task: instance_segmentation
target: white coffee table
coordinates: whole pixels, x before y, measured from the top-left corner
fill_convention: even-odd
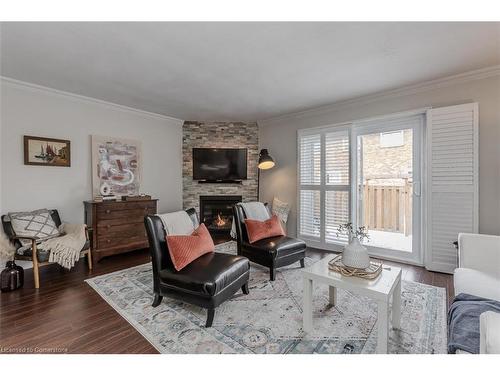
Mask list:
[[[387,353],[388,349],[389,317],[391,310],[391,296],[392,298],[392,324],[393,328],[400,328],[401,308],[401,268],[390,266],[385,266],[378,278],[374,280],[370,280],[354,277],[347,277],[328,269],[328,262],[335,256],[327,256],[310,267],[302,270],[303,274],[304,290],[303,299],[303,327],[305,332],[311,332],[313,328],[313,282],[319,282],[329,285],[329,301],[331,305],[335,306],[337,298],[337,293],[336,289],[339,288],[376,300],[378,304],[378,326],[377,353]]]

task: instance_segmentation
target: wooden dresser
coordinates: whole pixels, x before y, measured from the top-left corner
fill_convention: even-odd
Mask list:
[[[157,210],[157,199],[152,200],[136,201],[115,201],[103,202],[85,201],[85,222],[90,230],[92,246],[92,255],[94,260],[97,261],[104,257],[116,254],[127,252],[138,249],[146,248],[149,246],[144,223],[144,216],[148,214],[156,214]]]

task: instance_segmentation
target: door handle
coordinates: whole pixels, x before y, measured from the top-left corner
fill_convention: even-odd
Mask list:
[[[414,182],[413,183],[413,192],[415,196],[421,196],[421,185],[420,181],[416,181]]]

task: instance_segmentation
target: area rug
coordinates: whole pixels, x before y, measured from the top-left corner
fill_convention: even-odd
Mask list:
[[[328,286],[320,284],[314,285],[314,331],[306,335],[302,329],[302,278],[299,264],[283,268],[278,271],[274,282],[270,282],[268,269],[251,263],[249,295],[239,293],[216,309],[215,319],[212,328],[205,328],[206,310],[169,298],[163,298],[163,302],[156,309],[151,306],[153,295],[152,269],[150,263],[85,280],[88,284],[153,345],[161,353],[374,353],[376,348],[377,328],[377,304],[370,299],[338,289],[338,305],[333,307],[328,304]],[[389,336],[389,353],[446,353],[446,297],[445,289],[408,281],[402,281],[402,306],[401,329],[391,329]],[[216,252],[236,253],[236,243],[229,242],[216,246]],[[306,257],[306,267],[314,263],[312,259]]]

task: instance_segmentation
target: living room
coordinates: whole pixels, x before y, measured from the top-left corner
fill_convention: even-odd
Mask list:
[[[2,354],[325,354],[326,358],[350,357],[332,354],[361,354],[368,365],[373,353],[389,361],[397,354],[450,354],[454,363],[464,362],[460,353],[500,355],[500,22],[0,22],[0,213],[3,219],[0,234],[0,350]]]

